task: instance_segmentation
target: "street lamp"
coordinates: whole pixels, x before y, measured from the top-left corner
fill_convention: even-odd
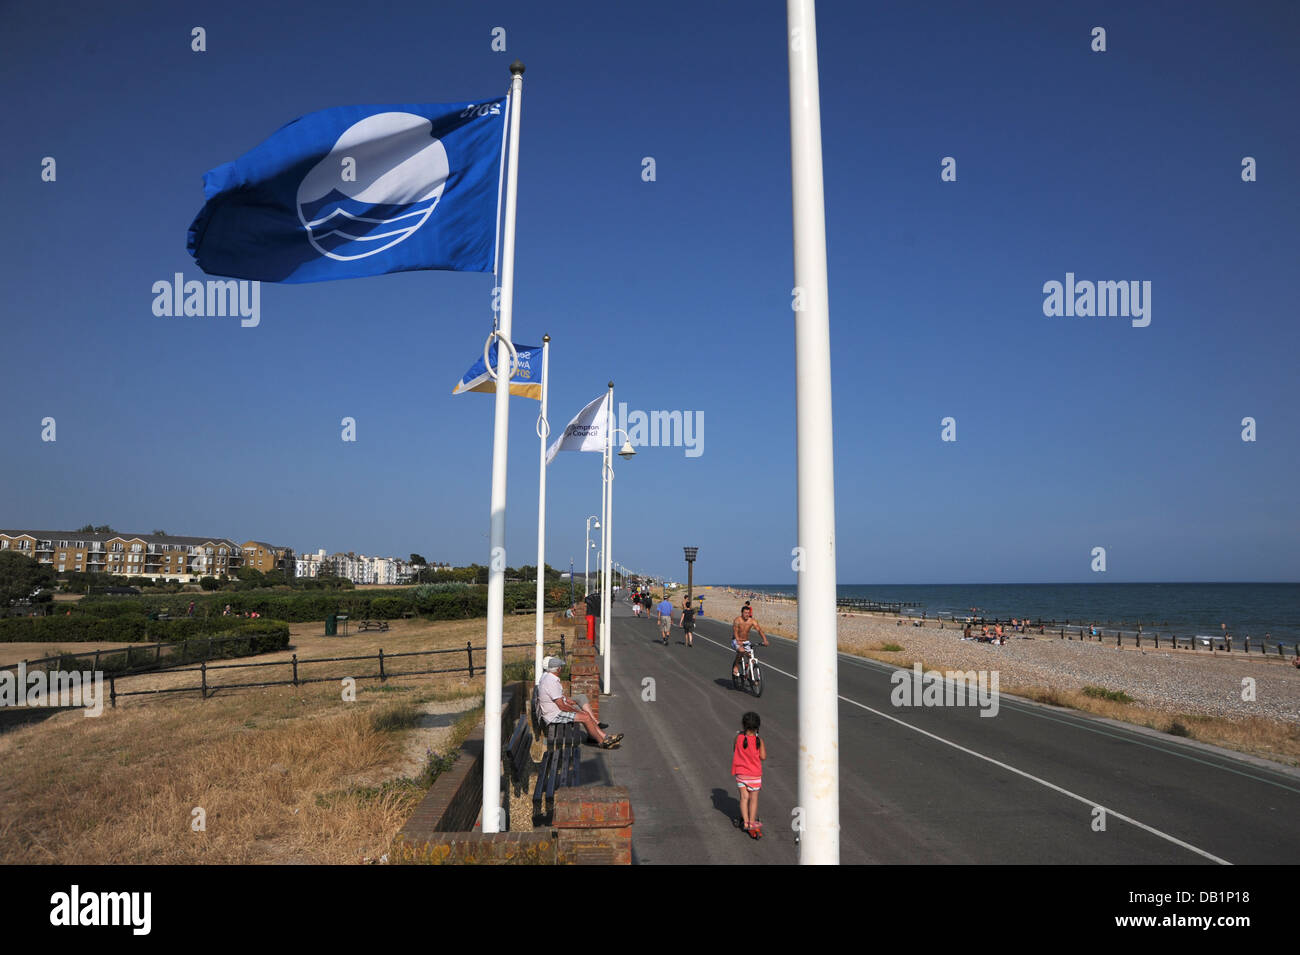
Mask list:
[[[693,589],[693,565],[696,559],[699,547],[685,546],[684,551],[685,559],[688,565],[688,592],[686,598],[687,602],[691,601]]]
[[[587,517],[586,526],[586,536],[587,546],[584,558],[584,598],[589,592],[589,552],[593,545],[590,539],[591,522],[595,520],[597,529],[601,526],[598,518],[594,515]]]
[[[610,629],[611,594],[609,584],[610,570],[609,563],[612,559],[613,467],[610,453],[617,434],[623,433],[625,441],[617,453],[625,460],[629,460],[637,454],[631,443],[629,434],[622,429],[610,428],[607,432],[603,471],[603,488],[607,525],[604,531],[605,540],[604,549],[605,586],[602,591],[602,649],[604,660],[603,692],[610,693],[611,681],[611,662]],[[612,408],[613,384],[610,381],[610,405]]]

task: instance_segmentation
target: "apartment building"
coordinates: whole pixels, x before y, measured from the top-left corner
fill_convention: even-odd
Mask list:
[[[293,549],[277,547],[260,541],[251,540],[245,542],[241,548],[241,566],[250,567],[264,573],[287,570],[294,571],[296,567]]]
[[[304,578],[314,578],[318,576],[322,565],[328,564],[334,575],[349,580],[357,584],[408,584],[414,575],[414,568],[407,562],[397,558],[385,557],[369,557],[350,552],[328,555],[323,548],[313,553],[296,554],[294,558],[296,576]]]
[[[221,577],[233,574],[243,563],[247,547],[255,541],[242,546],[229,539],[164,535],[107,534],[71,531],[0,530],[0,550],[15,550],[62,573],[102,573],[170,580],[188,583],[205,576]],[[290,551],[259,545],[278,555],[273,559],[283,561]]]

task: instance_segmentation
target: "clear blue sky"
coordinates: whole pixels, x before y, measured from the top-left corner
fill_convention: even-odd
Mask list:
[[[698,580],[787,582],[796,537],[789,125],[784,3],[399,3],[6,3],[0,57],[7,130],[0,152],[4,188],[0,526],[64,528],[109,521],[118,529],[254,537],[295,547],[486,562],[493,400],[449,394],[490,331],[489,276],[431,271],[308,285],[263,285],[259,328],[221,318],[155,318],[151,285],[178,272],[204,279],[185,250],[186,229],[203,202],[202,177],[303,113],[340,104],[483,99],[505,91],[513,58],[525,61],[515,325],[521,342],[552,335],[552,417],[557,429],[612,378],[629,408],[702,411],[705,453],[649,448],[617,469],[615,558],[634,568],[684,576],[681,545],[699,545]],[[832,325],[839,582],[1300,580],[1298,345],[1300,9],[1295,3],[950,2],[822,3],[818,12]],[[566,453],[551,468],[547,562],[582,567],[583,517],[599,511],[599,457]],[[1044,317],[1042,285],[1070,271],[1082,279],[1151,281],[1151,321]],[[507,561],[535,562],[537,403],[512,400]],[[1107,547],[1106,577],[1088,571],[1092,547]],[[1258,182],[1241,182],[1242,156],[1257,158]],[[207,53],[190,51],[191,27],[207,29]],[[943,156],[957,158],[957,182],[939,181]],[[1107,53],[1090,51],[1092,27],[1107,28]],[[357,419],[357,443],[340,441],[342,417]],[[43,156],[57,159],[57,182],[40,181]],[[939,440],[944,416],[957,419],[957,442]],[[57,442],[40,441],[43,417],[57,419]],[[1244,416],[1257,419],[1258,441],[1240,440]],[[495,26],[506,28],[506,53],[490,49]],[[657,182],[640,178],[645,156],[656,159]]]

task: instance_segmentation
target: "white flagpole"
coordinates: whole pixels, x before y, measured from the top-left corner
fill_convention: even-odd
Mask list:
[[[600,552],[598,554],[600,561],[597,568],[598,584],[598,593],[603,593],[601,577],[603,572],[603,555],[607,550],[607,537],[608,519],[607,506],[608,502],[606,484],[605,462],[608,447],[602,455],[601,488]],[[602,615],[595,637],[596,646],[599,652],[603,653],[604,645],[604,620]],[[601,596],[599,605],[603,610],[603,598]]]
[[[606,585],[602,594],[603,654],[603,692],[607,695],[610,691],[611,653],[611,640],[612,580],[611,575],[612,553],[612,504],[613,477],[611,452],[614,429],[613,411],[614,407],[614,384],[611,380],[609,384],[609,399],[606,433],[606,445],[604,454],[605,490],[607,501],[606,543],[603,559]]]
[[[544,569],[546,486],[547,467],[546,462],[547,443],[550,431],[548,415],[548,396],[549,376],[548,369],[550,336],[546,334],[543,339],[541,408],[537,428],[540,439],[539,472],[538,541],[535,670],[535,682],[541,679],[543,658],[544,612]]]
[[[500,832],[500,802],[503,611],[505,569],[507,565],[505,549],[508,431],[511,366],[511,350],[505,346],[511,341],[512,322],[519,129],[524,65],[517,60],[509,66],[512,74],[508,170],[504,227],[496,390],[491,494],[489,580],[485,680],[485,717],[483,763],[482,828],[483,833]]]
[[[829,318],[819,91],[814,0],[787,0],[791,134],[794,263],[796,351],[798,541],[803,566],[798,575],[798,717],[799,749],[798,800],[805,814],[800,843],[800,864],[839,864],[838,683],[832,405]]]

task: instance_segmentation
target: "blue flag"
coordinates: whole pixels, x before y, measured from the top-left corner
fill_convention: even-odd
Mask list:
[[[284,126],[244,156],[209,171],[204,178],[206,203],[189,228],[187,247],[201,269],[209,274],[261,281],[299,283],[426,269],[493,272],[506,97],[470,104],[411,104],[339,107],[308,114]]]
[[[531,398],[540,401],[542,396],[542,346],[515,344],[518,361],[517,368],[510,382],[510,391],[512,395]],[[453,389],[453,395],[475,392],[495,393],[497,383],[489,375],[481,355]],[[497,342],[494,338],[489,347],[489,356],[493,369],[497,368]]]

